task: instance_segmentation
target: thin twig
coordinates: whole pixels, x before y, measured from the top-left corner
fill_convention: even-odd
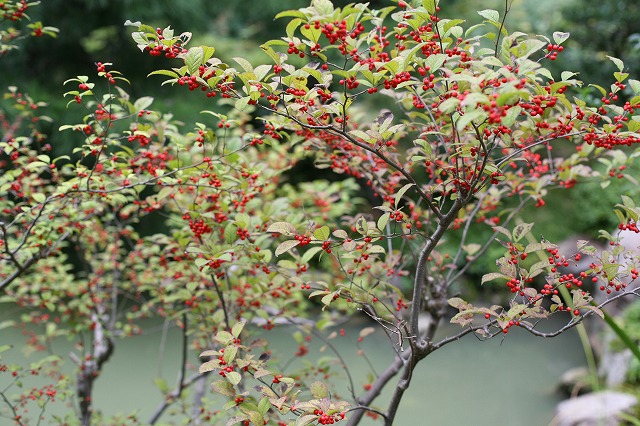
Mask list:
[[[496,58],[498,54],[498,48],[502,31],[504,28],[507,16],[510,10],[510,2],[509,0],[505,0],[505,9],[496,38],[494,54]]]
[[[225,321],[225,323],[227,330],[231,330],[231,328],[229,316],[226,304],[224,297],[224,295],[214,275],[212,273],[210,276],[216,292],[220,300],[220,301],[224,315]]]

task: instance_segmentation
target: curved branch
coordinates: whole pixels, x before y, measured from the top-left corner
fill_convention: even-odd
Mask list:
[[[502,158],[501,160],[496,162],[496,167],[500,168],[501,166],[512,158],[518,155],[526,150],[531,148],[557,139],[566,138],[573,136],[578,136],[588,132],[585,130],[581,130],[583,131],[579,131],[560,136],[556,136],[549,138],[539,140],[528,145],[522,148],[518,149]]]
[[[155,411],[149,421],[151,425],[155,424],[168,406],[173,403],[176,399],[180,397],[185,388],[196,380],[201,374],[195,374],[188,379],[189,383],[185,382],[186,369],[188,354],[188,336],[187,332],[188,328],[188,319],[185,312],[183,315],[182,340],[181,364],[176,389],[170,393],[166,395],[165,399],[161,405]]]
[[[224,297],[224,295],[218,283],[213,274],[210,275],[210,276],[216,292],[220,300],[220,301],[224,315],[225,320],[225,324],[227,328],[227,330],[231,330],[231,328],[229,316],[226,304]]]
[[[18,426],[25,426],[25,425],[21,420],[15,407],[9,400],[6,396],[3,391],[0,391],[0,396],[4,402],[8,405],[13,415],[13,416],[12,420],[15,421]]]
[[[498,48],[501,36],[502,31],[504,28],[507,16],[510,10],[510,4],[509,0],[505,0],[505,11],[503,15],[503,19],[501,21],[500,26],[497,33],[496,38],[495,46],[494,55],[497,59],[498,56]]]
[[[406,350],[395,357],[394,361],[382,372],[372,385],[371,389],[362,397],[357,399],[357,402],[362,406],[368,406],[379,396],[386,385],[401,369],[405,364],[411,355],[412,350]],[[347,426],[354,426],[359,423],[366,410],[362,409],[353,412],[353,416],[348,419]],[[382,417],[386,418],[386,414]]]
[[[155,424],[160,417],[163,412],[179,397],[178,391],[177,387],[173,392],[169,393],[163,402],[159,405],[154,413],[153,413],[149,422],[151,424]],[[182,391],[190,386],[197,381],[203,377],[203,375],[199,373],[194,373],[182,382]]]
[[[640,288],[633,290],[624,292],[616,295],[595,306],[594,309],[588,311],[580,316],[572,318],[566,325],[555,331],[546,333],[535,330],[535,328],[526,324],[519,325],[535,336],[545,338],[549,338],[557,336],[581,323],[586,318],[591,315],[597,315],[596,310],[600,309],[605,306],[614,301],[629,295],[640,297]]]
[[[278,111],[270,110],[272,112],[286,118],[303,127],[310,130],[326,130],[338,136],[342,137],[351,143],[375,155],[381,159],[391,167],[402,174],[405,179],[414,184],[414,188],[419,195],[427,204],[431,210],[440,220],[444,217],[438,208],[434,206],[429,195],[424,192],[414,177],[399,164],[389,158],[380,150],[375,149],[368,145],[358,141],[343,130],[331,125],[315,125],[305,124],[297,118],[289,114]]]

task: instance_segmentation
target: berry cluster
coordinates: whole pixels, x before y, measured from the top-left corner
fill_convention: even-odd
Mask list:
[[[203,219],[199,219],[195,221],[189,219],[189,225],[191,230],[196,238],[200,238],[203,234],[211,233],[212,231],[211,227],[208,225],[204,223]]]
[[[311,243],[311,237],[305,235],[301,235],[297,234],[294,238],[301,243],[299,243],[299,247],[300,245],[301,247],[307,245]]]
[[[505,326],[502,331],[504,334],[508,333],[509,329],[514,326],[520,326],[520,322],[517,320],[510,320]],[[488,315],[487,313],[485,316],[485,318],[487,314]]]
[[[288,47],[287,52],[289,54],[294,54],[298,55],[302,58],[304,58],[305,54],[303,51],[299,50],[295,43],[292,41],[288,43]]]
[[[176,58],[179,54],[183,54],[188,51],[182,47],[180,40],[176,40],[173,44],[169,45],[165,45],[161,42],[164,38],[163,35],[163,31],[161,28],[157,28],[156,30],[158,42],[151,45],[146,46],[144,50],[148,51],[151,56],[160,56],[163,52],[166,58]]]
[[[149,137],[142,133],[135,133],[127,137],[127,141],[129,142],[133,142],[138,141],[139,145],[144,147],[150,144],[151,140]]]
[[[640,229],[638,228],[637,223],[633,221],[629,221],[628,223],[622,223],[618,225],[618,229],[631,231],[635,233],[640,233]]]
[[[345,418],[345,413],[343,412],[333,415],[328,415],[321,410],[317,409],[313,413],[314,415],[319,416],[318,423],[323,425],[332,424],[336,423]]]
[[[547,58],[551,60],[556,60],[557,58],[558,53],[563,51],[565,47],[555,44],[549,44],[547,47],[547,53],[544,58]]]
[[[342,85],[346,85],[348,89],[355,89],[359,86],[359,82],[357,81],[355,76],[351,76],[348,78],[339,80],[339,84]]]
[[[236,232],[236,233],[240,240],[244,240],[249,239],[250,235],[248,229],[242,228],[238,228]]]
[[[223,366],[218,373],[221,377],[226,377],[226,374],[234,371],[234,366],[230,365],[228,365],[226,361],[224,359],[224,348],[220,350],[220,354],[217,358],[220,366]]]
[[[26,0],[22,0],[19,4],[13,4],[10,2],[5,3],[5,2],[0,3],[0,11],[2,11],[2,15],[1,15],[4,20],[17,21],[23,18],[29,6]]]
[[[390,219],[400,222],[404,220],[404,215],[400,210],[393,212],[390,215]]]

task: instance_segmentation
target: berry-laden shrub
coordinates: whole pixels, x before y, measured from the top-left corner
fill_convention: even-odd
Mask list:
[[[80,422],[87,425],[99,418],[92,405],[92,386],[121,339],[141,333],[141,319],[158,314],[182,328],[184,357],[176,389],[160,384],[164,399],[149,422],[156,423],[169,406],[195,421],[261,425],[358,424],[366,413],[391,425],[417,364],[436,350],[470,333],[485,340],[519,326],[537,336],[552,337],[597,314],[609,302],[635,292],[638,257],[624,252],[618,236],[607,234],[611,249],[600,253],[586,242],[579,242],[574,253],[560,253],[554,243],[533,238],[532,225],[518,220],[524,209],[543,209],[549,190],[566,191],[583,179],[608,181],[610,174],[590,165],[599,160],[622,176],[638,151],[640,122],[634,114],[640,99],[640,82],[630,79],[621,60],[611,57],[618,70],[596,106],[571,95],[582,84],[570,70],[554,77],[545,65],[561,56],[568,33],[553,33],[552,38],[508,31],[498,10],[481,10],[482,24],[468,27],[462,20],[441,19],[438,1],[401,2],[378,10],[361,3],[337,8],[328,0],[312,0],[310,7],[278,14],[289,21],[284,38],[264,43],[265,63],[253,64],[238,56],[230,65],[216,58],[214,46],[190,46],[191,34],[134,23],[133,39],[143,53],[175,60],[176,68],[153,71],[187,96],[207,96],[224,108],[206,112],[194,129],[185,129],[168,114],[152,110],[152,97],[132,98],[125,90],[129,82],[108,63],[96,63],[95,77],[79,76],[67,81],[69,105],[85,115],[60,129],[79,142],[73,156],[51,158],[37,130],[37,103],[13,89],[7,97],[15,100],[25,130],[13,129],[0,142],[3,157],[0,284],[5,300],[29,308],[28,320],[48,326],[34,345],[62,334],[81,342],[74,356]],[[363,392],[344,364],[331,327],[342,318],[363,312],[386,332],[395,357],[384,371],[365,380]],[[507,306],[475,306],[450,288],[493,243],[501,244],[506,252],[482,281],[503,283],[512,296]],[[308,355],[310,335],[322,338],[337,360],[293,372],[269,361],[278,349],[269,345],[269,330],[280,325],[299,328],[297,358]],[[285,173],[303,159],[343,176],[339,181],[316,180],[291,186]],[[227,404],[199,402],[195,410],[181,398],[186,387],[205,379]],[[616,208],[620,229],[636,232],[639,210],[628,196]],[[434,333],[451,308],[458,311],[450,320],[463,326],[457,334],[440,340]],[[349,379],[349,395],[336,394],[329,381],[334,369]],[[555,332],[539,332],[539,324],[551,315],[566,316],[566,324]],[[187,349],[198,351],[202,362],[197,373],[188,374]],[[595,257],[588,269],[573,274],[565,270],[586,255]],[[387,385],[393,388],[387,407],[377,406],[376,399]],[[478,241],[475,230],[488,227],[494,231],[490,239]],[[453,250],[442,244],[448,234],[461,241]],[[142,233],[139,223],[156,224],[153,234]],[[592,290],[610,296],[595,306]],[[619,92],[629,91],[630,101],[618,105]],[[20,424],[15,403],[5,401]],[[420,316],[426,316],[428,327],[418,327]],[[371,113],[372,104],[390,108]],[[372,331],[364,327],[359,340]]]
[[[59,31],[56,27],[44,26],[41,21],[32,22],[26,25],[26,28],[20,28],[15,24],[25,19],[29,19],[28,14],[28,10],[39,4],[39,1],[33,2],[28,2],[25,0],[19,1],[1,1],[0,6],[0,57],[6,54],[10,51],[18,48],[17,42],[22,39],[29,37],[40,37],[45,36],[56,37]]]

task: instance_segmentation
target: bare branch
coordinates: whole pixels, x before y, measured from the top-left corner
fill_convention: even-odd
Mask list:
[[[202,375],[199,373],[192,375],[189,379],[185,380],[186,370],[188,355],[188,319],[185,312],[182,319],[183,323],[182,332],[182,339],[181,362],[176,388],[171,392],[166,395],[164,400],[151,416],[149,423],[153,425],[157,422],[163,413],[176,399],[180,398],[184,389],[196,380]]]

